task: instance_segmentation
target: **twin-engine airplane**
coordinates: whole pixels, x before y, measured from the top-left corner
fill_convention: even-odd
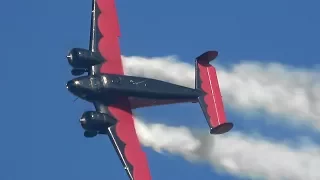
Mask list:
[[[225,133],[232,129],[233,123],[227,123],[215,68],[208,63],[216,58],[218,54],[216,51],[208,51],[196,58],[195,67],[195,89],[189,88],[166,82],[147,78],[124,75],[119,44],[119,39],[120,34],[118,20],[116,12],[115,0],[93,0],[92,9],[90,40],[89,50],[78,48],[71,49],[67,57],[69,63],[73,68],[71,72],[74,76],[81,76],[69,81],[66,86],[71,93],[80,98],[94,104],[96,111],[85,111],[79,121],[84,130],[84,137],[93,137],[99,134],[104,134],[108,135],[128,175],[131,180],[151,180],[151,177],[146,156],[142,149],[137,136],[132,115],[132,109],[152,106],[187,102],[192,103],[200,102],[199,103],[210,128],[210,134],[220,134]],[[82,76],[86,71],[88,75]]]

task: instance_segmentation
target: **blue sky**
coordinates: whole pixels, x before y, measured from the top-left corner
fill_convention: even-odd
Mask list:
[[[65,82],[72,78],[65,56],[71,47],[88,47],[91,1],[62,0],[50,1],[30,0],[28,1],[4,1],[0,7],[1,27],[1,56],[3,64],[2,75],[4,81],[0,95],[3,115],[0,136],[2,147],[0,151],[0,179],[7,180],[30,179],[35,180],[76,179],[80,180],[95,179],[110,179],[125,180],[127,177],[107,137],[102,136],[88,140],[82,136],[83,131],[78,122],[78,118],[85,110],[92,109],[92,105],[82,101],[73,102],[74,97],[66,91]],[[181,60],[192,64],[194,58],[206,50],[213,49],[220,51],[219,64],[227,65],[241,62],[243,60],[253,60],[265,63],[272,61],[304,68],[312,68],[319,61],[318,50],[320,26],[318,22],[320,1],[272,0],[268,1],[214,1],[210,0],[188,1],[133,1],[117,0],[118,11],[122,36],[121,41],[122,53],[127,56],[155,56],[178,55]],[[238,179],[227,174],[216,173],[209,165],[191,163],[177,156],[163,155],[146,148],[153,179],[157,180],[196,179],[214,179],[219,180]],[[137,114],[152,122],[160,122],[171,125],[182,125],[199,128],[207,128],[201,111],[190,106],[173,105],[175,106],[161,107],[139,110]],[[310,136],[313,140],[318,141],[319,135],[306,129],[292,130],[282,126],[276,134],[269,130],[277,126],[261,121],[250,123],[243,118],[249,118],[242,113],[227,109],[229,119],[235,119],[236,130],[246,133],[255,130],[274,139],[296,138],[301,135]],[[269,116],[258,118],[268,120]]]

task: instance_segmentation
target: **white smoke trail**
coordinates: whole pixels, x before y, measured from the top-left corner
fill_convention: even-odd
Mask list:
[[[318,169],[320,166],[320,154],[317,147],[311,144],[295,149],[287,145],[274,143],[263,139],[248,137],[239,133],[235,133],[228,135],[214,136],[195,136],[190,130],[185,127],[171,127],[161,124],[147,124],[137,118],[135,125],[140,141],[144,146],[153,148],[156,152],[167,151],[173,154],[179,155],[190,161],[200,160],[208,162],[215,168],[220,168],[234,175],[238,176],[255,178],[260,177],[270,180],[279,180],[283,179],[292,180],[316,180],[320,179],[320,173]]]
[[[276,115],[289,116],[295,118],[297,124],[306,124],[320,129],[320,74],[317,70],[299,69],[274,63],[264,64],[252,62],[243,62],[245,63],[235,64],[229,69],[218,67],[218,77],[224,100],[230,105],[243,110],[262,110],[272,115]],[[129,57],[123,57],[125,69],[126,73],[130,75],[144,76],[171,82],[190,87],[194,87],[194,66],[187,63],[179,62],[175,56],[149,58],[134,56]]]

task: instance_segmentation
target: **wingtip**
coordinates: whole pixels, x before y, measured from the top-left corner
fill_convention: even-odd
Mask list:
[[[199,64],[200,63],[207,64],[211,61],[215,59],[218,55],[218,51],[211,50],[213,51],[207,51],[196,58]]]
[[[211,128],[210,130],[210,134],[223,134],[229,132],[233,127],[234,126],[233,123],[229,122],[221,124],[220,125],[214,128]]]

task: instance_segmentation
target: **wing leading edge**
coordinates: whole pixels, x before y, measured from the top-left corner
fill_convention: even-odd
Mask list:
[[[100,112],[106,113],[114,117],[118,121],[115,125],[108,128],[108,135],[127,173],[131,180],[151,180],[151,177],[147,159],[145,154],[142,149],[135,128],[130,103],[127,97],[119,97],[116,104],[106,106],[98,102],[94,103],[96,110]],[[92,9],[91,29],[90,38],[90,51],[97,52],[104,58],[105,62],[101,65],[93,66],[93,67],[89,74],[109,73],[110,74],[124,74],[121,56],[119,41],[120,32],[119,27],[115,4],[114,0],[93,0]]]
[[[117,120],[116,124],[108,128],[108,135],[122,163],[127,173],[131,180],[151,180],[151,176],[146,155],[142,149],[136,131],[133,118],[132,113],[128,99],[125,97],[119,97],[118,101],[116,101],[120,103],[109,106],[104,106],[103,104],[95,103],[96,109],[100,112],[106,113],[113,116]]]
[[[132,115],[131,109],[128,110],[129,103],[126,98],[124,102],[122,100],[121,105],[117,105],[108,107],[109,112],[117,119],[120,119],[115,126],[109,128],[110,137],[118,151],[124,165],[129,176],[133,180],[151,180],[150,169],[149,171],[148,162],[146,156],[142,149],[135,130],[134,121]]]
[[[91,27],[90,34],[90,43],[89,48],[91,51],[98,52],[102,56],[105,61],[102,65],[98,65],[93,67],[91,74],[107,73],[112,74],[119,74],[123,75],[124,74],[121,56],[119,40],[120,34],[119,26],[116,9],[115,0],[93,0],[92,9]]]

